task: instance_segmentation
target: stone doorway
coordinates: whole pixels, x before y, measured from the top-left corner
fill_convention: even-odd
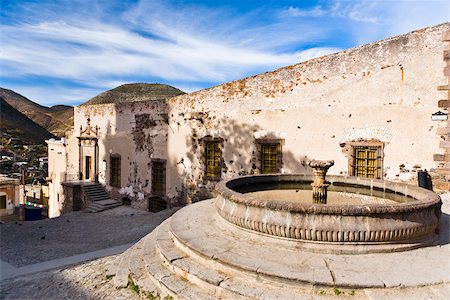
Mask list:
[[[85,156],[85,179],[87,180],[91,179],[92,171],[92,160],[91,156]]]

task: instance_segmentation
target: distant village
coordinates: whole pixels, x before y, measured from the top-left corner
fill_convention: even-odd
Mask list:
[[[1,158],[0,163],[1,174],[0,177],[0,203],[1,221],[6,220],[25,220],[25,205],[38,208],[42,216],[47,216],[46,210],[48,207],[48,186],[46,178],[48,175],[48,169],[47,146],[40,144],[36,145],[24,144],[22,140],[17,138],[12,137],[5,133],[2,133],[0,149]]]

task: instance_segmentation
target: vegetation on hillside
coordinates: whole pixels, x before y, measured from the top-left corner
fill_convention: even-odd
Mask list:
[[[153,100],[165,99],[176,96],[181,95],[186,93],[178,89],[168,85],[162,84],[132,83],[134,84],[126,84],[119,86],[115,88],[102,93],[83,104],[84,105],[89,105],[113,103],[129,102]]]

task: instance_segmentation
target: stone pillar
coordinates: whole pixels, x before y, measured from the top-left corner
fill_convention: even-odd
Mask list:
[[[437,133],[441,139],[439,145],[443,153],[434,155],[434,161],[440,162],[440,166],[434,170],[443,176],[445,181],[441,183],[442,182],[436,182],[440,189],[450,189],[450,119],[447,118],[446,126],[437,128]],[[445,63],[444,70],[444,76],[446,77],[447,81],[445,85],[438,86],[438,90],[445,92],[442,98],[438,101],[438,105],[439,109],[445,110],[449,113],[450,103],[450,31],[444,32],[443,41],[447,44],[447,48],[448,49],[444,50],[443,59]]]
[[[99,166],[98,168],[99,160],[98,145],[98,141],[99,140],[95,139],[94,154],[94,180],[97,184],[98,183],[99,175]]]
[[[327,200],[327,189],[329,185],[325,179],[326,174],[329,168],[334,165],[334,160],[324,161],[313,160],[308,162],[308,164],[313,170],[313,176],[314,174],[313,183],[311,183],[313,194],[313,203],[326,204]]]

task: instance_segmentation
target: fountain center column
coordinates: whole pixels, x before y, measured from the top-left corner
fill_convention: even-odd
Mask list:
[[[313,183],[311,183],[313,194],[313,203],[326,204],[327,198],[327,189],[329,185],[325,179],[326,174],[329,168],[334,165],[334,160],[323,161],[317,160],[308,161],[308,165],[313,169],[313,176],[314,174]]]

